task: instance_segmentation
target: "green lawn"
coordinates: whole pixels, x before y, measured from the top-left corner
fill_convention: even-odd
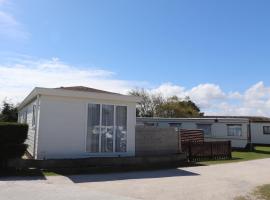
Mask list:
[[[244,151],[233,151],[232,154],[232,159],[230,160],[223,160],[205,161],[201,162],[198,164],[208,165],[212,164],[216,164],[227,163],[244,161],[253,160],[257,159],[270,158],[270,147],[262,146],[256,146],[255,149],[256,150],[252,152]]]

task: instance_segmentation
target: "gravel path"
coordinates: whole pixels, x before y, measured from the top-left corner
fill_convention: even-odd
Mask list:
[[[43,200],[47,199],[62,200],[83,200],[108,199],[113,200],[158,199],[194,199],[207,200],[209,199],[230,200],[237,196],[246,194],[254,188],[259,185],[270,183],[270,159],[262,159],[253,161],[207,166],[151,171],[131,172],[106,174],[84,175],[60,176],[51,176],[41,179],[36,177],[15,179],[15,178],[0,179],[0,196],[1,200]]]

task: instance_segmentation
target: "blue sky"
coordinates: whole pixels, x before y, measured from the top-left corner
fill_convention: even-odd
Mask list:
[[[19,101],[35,86],[51,87],[70,84],[83,85],[121,92],[126,92],[129,88],[144,87],[153,92],[159,92],[168,95],[175,94],[179,96],[189,95],[196,101],[207,114],[241,114],[270,115],[270,81],[269,77],[270,51],[270,2],[265,0],[256,1],[242,0],[211,1],[205,0],[152,1],[110,0],[69,1],[31,0],[14,1],[10,0],[0,0],[0,76],[2,83],[0,97],[7,97]],[[17,74],[16,80],[7,79],[6,74],[11,72]],[[30,74],[36,74],[29,80],[25,76]]]

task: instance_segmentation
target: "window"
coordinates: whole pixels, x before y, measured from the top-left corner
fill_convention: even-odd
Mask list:
[[[87,132],[87,145],[86,150],[89,152],[99,152],[99,147],[100,123],[100,105],[98,104],[89,104],[88,107],[88,120],[87,127],[88,125]]]
[[[116,109],[116,152],[126,152],[127,146],[126,148],[127,140],[127,107],[125,106],[117,106]]]
[[[101,152],[126,152],[127,150],[127,107],[125,106],[106,105],[98,104],[89,104],[88,107],[87,133],[86,144],[86,151],[94,153]]]
[[[181,127],[181,123],[169,123],[170,128],[171,127],[175,127],[180,128]]]
[[[148,122],[144,122],[144,126],[156,126],[156,124],[154,123]]]
[[[270,126],[263,126],[263,134],[270,134]]]
[[[22,113],[19,112],[18,115],[18,123],[23,123],[23,117]]]
[[[33,105],[32,116],[32,126],[35,126],[36,124],[36,105]]]
[[[242,125],[240,124],[229,124],[231,125],[227,125],[228,133],[227,132],[228,136],[242,136]]]
[[[27,112],[26,110],[23,114],[23,118],[22,123],[25,123],[26,125],[27,121]]]
[[[204,135],[212,135],[211,130],[211,126],[213,125],[209,124],[197,124],[197,129],[199,129],[203,130]]]
[[[101,136],[101,152],[113,152],[114,128],[114,106],[112,105],[102,105],[102,117]]]
[[[169,123],[170,128],[171,127],[174,127],[176,132],[179,132],[181,127],[181,123]]]

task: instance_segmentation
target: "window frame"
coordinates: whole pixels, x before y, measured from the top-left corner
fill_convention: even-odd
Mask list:
[[[142,124],[146,127],[156,127],[158,125],[154,122],[145,122]]]
[[[27,118],[28,112],[26,109],[23,113],[23,122],[21,123],[26,124],[27,124],[27,120],[28,116]]]
[[[126,104],[119,104],[107,103],[93,102],[90,102],[86,103],[86,128],[85,133],[86,131],[85,140],[85,152],[89,154],[95,155],[110,154],[124,154],[128,153],[128,139],[129,137],[128,132],[129,134],[128,128],[129,124],[128,119],[128,105]],[[90,104],[96,104],[100,105],[100,115],[99,117],[100,121],[99,128],[100,132],[99,133],[99,151],[97,152],[91,152],[87,150],[87,143],[88,125],[88,105]],[[112,105],[114,106],[114,110],[113,117],[114,115],[113,126],[113,151],[111,152],[102,152],[101,149],[101,135],[102,117],[102,109],[103,105]],[[115,142],[116,138],[116,107],[118,106],[122,106],[126,107],[126,113],[127,133],[126,146],[126,151],[124,152],[116,152]]]
[[[32,108],[32,127],[35,127],[36,125],[36,105],[33,105]]]
[[[227,124],[227,136],[230,137],[242,137],[243,135],[243,128],[242,124]],[[241,134],[239,135],[229,135],[229,130],[230,126],[240,126],[241,128]]]
[[[174,122],[170,122],[168,123],[169,127],[177,128],[181,128],[182,124],[183,123]],[[176,125],[176,126],[175,127],[175,125]]]
[[[263,134],[266,135],[270,135],[270,132],[266,133],[265,128],[266,128],[270,129],[270,126],[263,126]]]
[[[196,125],[197,129],[203,130],[204,137],[205,136],[212,136],[212,124],[210,123],[197,123]],[[201,125],[209,125],[210,127],[210,134],[206,134],[203,129],[199,128],[200,127],[197,127]]]

